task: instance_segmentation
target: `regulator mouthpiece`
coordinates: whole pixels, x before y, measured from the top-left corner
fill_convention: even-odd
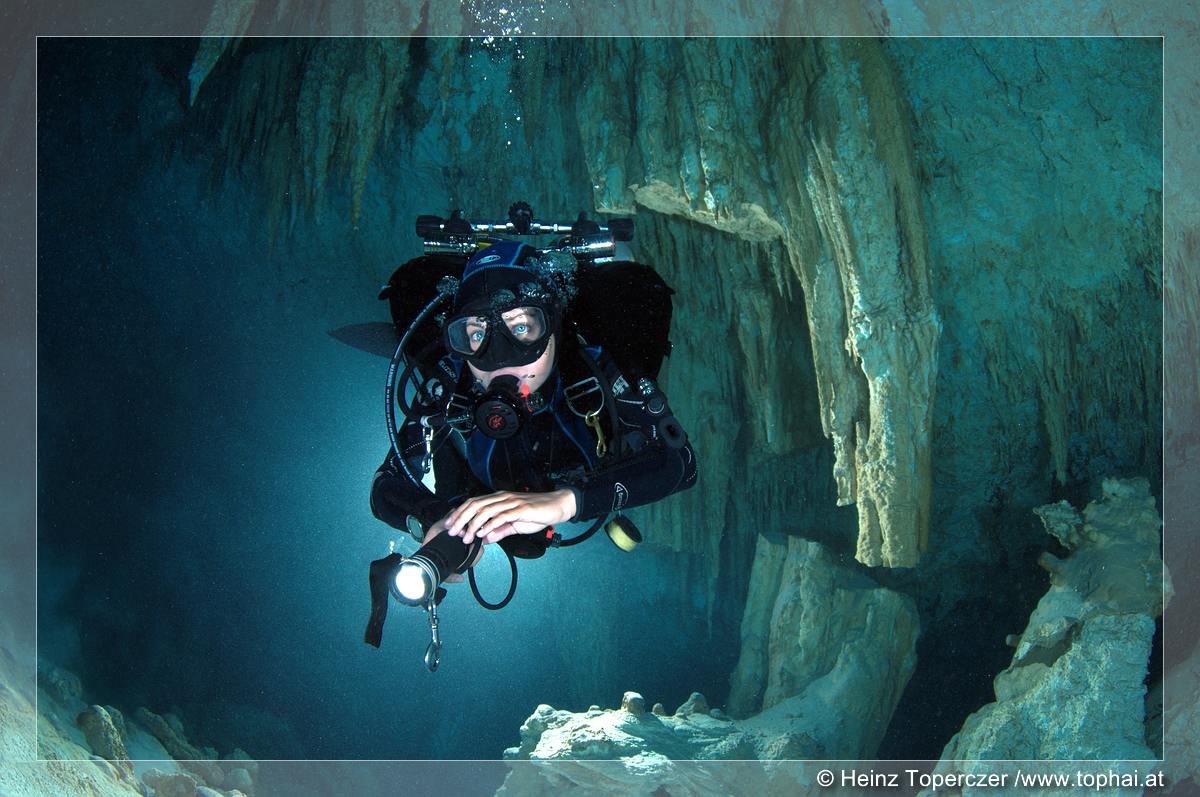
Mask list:
[[[528,386],[519,394],[520,381],[517,377],[510,375],[503,375],[492,380],[487,391],[477,404],[474,412],[476,428],[486,436],[501,440],[513,437],[520,429],[528,410],[529,396]]]

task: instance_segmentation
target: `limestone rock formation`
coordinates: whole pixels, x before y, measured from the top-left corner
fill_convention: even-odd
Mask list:
[[[917,611],[912,599],[879,586],[853,565],[843,564],[821,544],[797,537],[774,539],[760,534],[743,623],[741,655],[731,679],[730,712],[738,718],[785,705],[794,725],[807,720],[807,731],[818,744],[820,758],[872,758],[916,664],[915,648],[919,630]]]
[[[788,728],[761,723],[750,727],[726,718],[712,717],[704,696],[695,693],[671,715],[632,711],[624,708],[573,713],[542,705],[521,725],[521,746],[504,750],[505,759],[555,760],[560,759],[589,760],[624,759],[632,769],[653,768],[669,760],[767,758],[770,751],[778,749],[780,738],[788,736]]]
[[[40,689],[35,706],[33,658],[29,656],[27,669],[4,647],[0,644],[0,762],[0,793],[8,797],[42,797],[46,795],[69,795],[81,797],[144,797],[145,788],[129,769],[90,754],[83,734],[73,721],[81,709],[83,690],[78,677],[68,671],[42,663],[37,678]]]
[[[77,674],[43,661],[37,668],[38,697],[36,710],[32,690],[34,679],[32,659],[25,673],[7,649],[0,645],[0,762],[0,794],[15,797],[42,797],[46,795],[69,795],[83,797],[205,797],[254,796],[259,763],[238,747],[221,759],[221,765],[202,758],[217,756],[211,748],[198,748],[187,739],[182,722],[173,714],[160,715],[141,708],[127,718],[115,707],[84,703],[87,693]],[[197,760],[172,760],[195,756]]]
[[[680,306],[709,311],[715,298],[739,320],[732,373],[746,368],[746,422],[768,453],[793,452],[808,427],[792,421],[783,375],[797,369],[797,355],[811,359],[810,383],[817,394],[820,429],[832,442],[838,502],[859,506],[859,560],[872,565],[913,566],[924,546],[928,524],[930,424],[940,325],[930,297],[924,225],[902,110],[880,49],[874,42],[779,42],[769,59],[753,43],[690,39],[671,49],[619,41],[606,44],[605,62],[638,67],[633,84],[619,71],[584,74],[584,101],[577,106],[597,209],[625,213],[639,206],[726,232],[771,252],[762,276],[745,280],[738,271],[757,269],[745,258],[679,257],[664,246],[651,258],[683,292]],[[804,349],[771,347],[771,341],[806,339]],[[701,384],[690,371],[681,375],[688,385]],[[631,97],[614,87],[632,85]],[[681,79],[688,90],[674,90]]]
[[[113,763],[130,774],[133,770],[121,733],[112,716],[105,707],[93,705],[76,717],[76,724],[85,734],[88,746],[94,753]],[[125,726],[122,718],[121,727]],[[115,717],[120,717],[119,712]]]
[[[157,769],[150,769],[142,775],[142,780],[153,789],[156,797],[194,797],[200,785],[194,777],[182,772],[167,772]]]
[[[221,766],[209,759],[215,758],[215,754],[210,754],[192,745],[184,735],[182,724],[174,715],[160,716],[141,706],[135,714],[137,720],[148,729],[167,751],[181,766],[197,776],[205,784],[215,787],[221,787],[225,780],[225,773]]]
[[[973,713],[946,747],[938,770],[951,771],[962,761],[987,759],[1148,759],[1157,757],[1146,745],[1144,724],[1147,668],[1156,617],[1162,613],[1165,573],[1159,552],[1161,523],[1145,480],[1105,480],[1102,500],[1089,504],[1081,515],[1064,502],[1037,510],[1048,532],[1072,552],[1064,561],[1046,554],[1042,563],[1051,573],[1051,587],[1038,605],[1018,641],[1011,665],[995,679],[996,701]]]

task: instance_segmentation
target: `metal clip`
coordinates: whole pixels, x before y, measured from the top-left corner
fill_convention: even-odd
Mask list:
[[[446,410],[446,423],[457,432],[463,435],[469,435],[474,428],[473,403],[466,397],[456,392],[451,395]]]
[[[437,604],[431,600],[426,606],[428,612],[431,630],[431,641],[425,653],[424,662],[428,671],[435,672],[440,664],[440,653],[441,643],[438,631]]]
[[[607,452],[607,443],[599,418],[600,407],[585,416],[585,423],[595,434],[597,438],[596,451],[597,457],[603,458]]]
[[[564,389],[564,396],[571,411],[578,416],[586,419],[588,416],[597,414],[603,407],[604,401],[603,391],[596,377],[588,377]],[[581,411],[575,407],[576,403],[585,397],[594,394],[599,396],[599,405],[593,410]]]
[[[424,474],[428,474],[432,467],[433,456],[432,455],[432,440],[434,435],[434,431],[430,422],[430,418],[427,416],[421,419],[421,424],[423,431],[423,440],[425,452],[421,462],[421,469]]]

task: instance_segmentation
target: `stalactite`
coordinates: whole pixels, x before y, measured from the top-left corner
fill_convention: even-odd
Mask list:
[[[622,208],[638,205],[686,218],[755,241],[783,240],[792,250],[762,282],[783,286],[799,271],[810,325],[792,328],[792,335],[810,335],[826,432],[833,440],[840,500],[860,507],[860,558],[868,564],[915,565],[928,528],[930,422],[940,326],[929,295],[923,220],[903,120],[878,47],[867,43],[851,46],[782,45],[801,67],[783,71],[761,42],[686,39],[672,46],[619,43],[620,57],[608,59],[617,68],[637,61],[635,121],[613,100],[621,73],[593,74],[583,91],[608,101],[600,126],[580,123],[599,207]],[[754,390],[751,413],[770,412],[774,404],[768,390]],[[724,264],[713,276],[719,283],[738,279]],[[622,142],[621,133],[636,128],[636,139]],[[759,352],[746,351],[746,363]]]
[[[267,195],[268,213],[267,226],[273,236],[285,219],[294,219],[298,210],[310,211],[319,220],[325,208],[330,179],[344,179],[350,188],[350,223],[357,221],[370,165],[380,141],[390,127],[400,107],[408,73],[410,52],[406,42],[388,39],[328,39],[275,45],[269,41],[243,54],[231,87],[233,100],[202,109],[202,118],[216,128],[226,175],[231,167],[257,175]],[[198,57],[206,54],[208,45],[203,45]]]
[[[194,104],[200,88],[219,60],[245,32],[249,25],[257,4],[257,0],[215,0],[188,75],[190,92],[189,101]]]

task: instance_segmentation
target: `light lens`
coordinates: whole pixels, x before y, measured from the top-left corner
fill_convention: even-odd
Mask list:
[[[421,567],[411,562],[405,562],[399,568],[395,577],[395,585],[397,593],[404,599],[415,602],[419,602],[427,599],[429,590],[426,576]]]

